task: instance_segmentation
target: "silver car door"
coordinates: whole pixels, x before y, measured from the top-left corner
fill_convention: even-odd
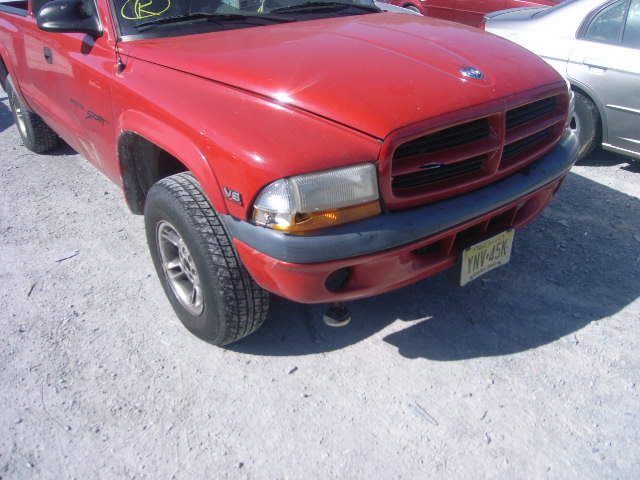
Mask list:
[[[603,147],[640,156],[640,0],[619,0],[596,13],[582,31],[571,52],[567,69],[567,73],[570,79],[585,88],[597,103],[603,115]]]

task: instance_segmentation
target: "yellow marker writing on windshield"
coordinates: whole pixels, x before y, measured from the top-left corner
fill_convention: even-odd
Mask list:
[[[126,19],[133,20],[137,20],[161,15],[169,9],[171,5],[171,0],[127,0],[121,10],[121,16]]]

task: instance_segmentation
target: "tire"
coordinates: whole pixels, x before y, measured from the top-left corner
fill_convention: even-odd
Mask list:
[[[574,117],[571,124],[579,139],[580,145],[577,161],[580,161],[590,154],[601,141],[602,130],[599,112],[595,104],[587,97],[580,92],[574,91],[575,97],[575,106]]]
[[[12,80],[8,75],[6,82],[6,90],[13,117],[25,147],[35,153],[42,153],[55,149],[59,144],[59,136],[36,114],[30,111],[18,95]]]
[[[410,4],[403,7],[404,8],[410,10],[417,13],[421,14],[420,10],[415,6]]]
[[[177,315],[186,328],[197,337],[216,345],[225,345],[236,341],[255,331],[265,320],[269,302],[269,294],[255,283],[241,262],[226,227],[212,207],[197,180],[189,173],[181,173],[160,180],[148,192],[144,211],[147,240],[153,262],[165,292]]]

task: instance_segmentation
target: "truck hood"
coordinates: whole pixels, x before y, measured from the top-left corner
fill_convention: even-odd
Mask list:
[[[522,48],[503,39],[470,27],[411,15],[390,12],[249,28],[222,32],[126,42],[121,44],[121,54],[224,84],[287,104],[382,139],[397,129],[422,120],[552,83],[562,82],[561,77],[543,61]],[[474,80],[461,75],[460,68],[476,68],[485,74],[484,80]]]

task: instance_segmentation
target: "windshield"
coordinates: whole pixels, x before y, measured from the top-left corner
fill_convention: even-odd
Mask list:
[[[324,1],[296,0],[112,0],[115,15],[118,21],[122,36],[138,35],[153,36],[171,36],[206,31],[248,27],[321,18],[380,12],[372,0],[346,0]]]

